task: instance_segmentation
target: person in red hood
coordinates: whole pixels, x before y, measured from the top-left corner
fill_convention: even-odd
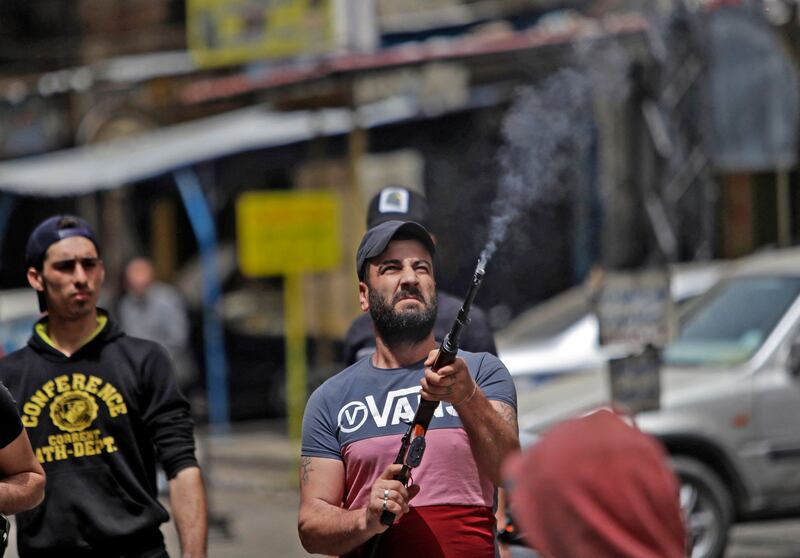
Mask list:
[[[665,452],[657,441],[627,423],[614,412],[601,410],[589,415],[561,422],[544,434],[540,441],[528,450],[509,459],[504,470],[511,486],[510,499],[514,519],[524,539],[545,558],[686,558],[686,536],[679,501],[679,482],[668,464]]]

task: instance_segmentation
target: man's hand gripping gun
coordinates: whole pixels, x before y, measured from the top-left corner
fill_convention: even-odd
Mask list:
[[[411,470],[419,466],[425,450],[426,445],[425,436],[434,412],[439,405],[439,401],[421,399],[415,415],[402,439],[400,449],[394,463],[404,465],[395,479],[407,485],[411,477]],[[471,284],[461,308],[449,332],[445,337],[431,368],[435,371],[454,362],[458,351],[462,330],[468,325],[470,309],[485,274],[483,264],[479,261],[474,273]],[[382,524],[390,526],[395,518],[395,514],[389,511],[383,511],[380,519]]]

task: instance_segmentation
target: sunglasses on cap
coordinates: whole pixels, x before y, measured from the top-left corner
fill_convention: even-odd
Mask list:
[[[77,258],[65,260],[54,261],[51,265],[56,271],[68,273],[73,272],[75,269],[78,262],[84,270],[91,270],[97,267],[101,263],[101,259],[97,257],[85,257],[83,258]]]

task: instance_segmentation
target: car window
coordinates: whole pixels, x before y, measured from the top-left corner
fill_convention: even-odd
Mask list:
[[[800,292],[800,277],[740,277],[723,282],[706,296],[695,302],[688,313],[682,320],[678,337],[664,352],[665,363],[676,365],[717,365],[734,364],[746,361],[757,351]]]

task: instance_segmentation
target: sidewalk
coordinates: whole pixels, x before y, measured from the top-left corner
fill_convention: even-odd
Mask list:
[[[275,557],[298,558],[309,556],[301,547],[296,529],[299,500],[297,469],[299,462],[299,443],[288,440],[285,420],[233,423],[230,433],[210,436],[203,431],[198,432],[200,459],[207,479],[212,523],[209,540],[209,556],[213,558],[251,558]],[[174,527],[171,523],[163,526],[170,556],[180,556]],[[221,524],[213,525],[215,519]]]
[[[204,467],[211,477],[211,481],[215,489],[235,490],[241,488],[250,489],[298,490],[297,469],[299,463],[300,443],[288,440],[286,422],[282,420],[243,422],[232,425],[230,433],[211,435],[202,430],[198,432],[198,456]]]

